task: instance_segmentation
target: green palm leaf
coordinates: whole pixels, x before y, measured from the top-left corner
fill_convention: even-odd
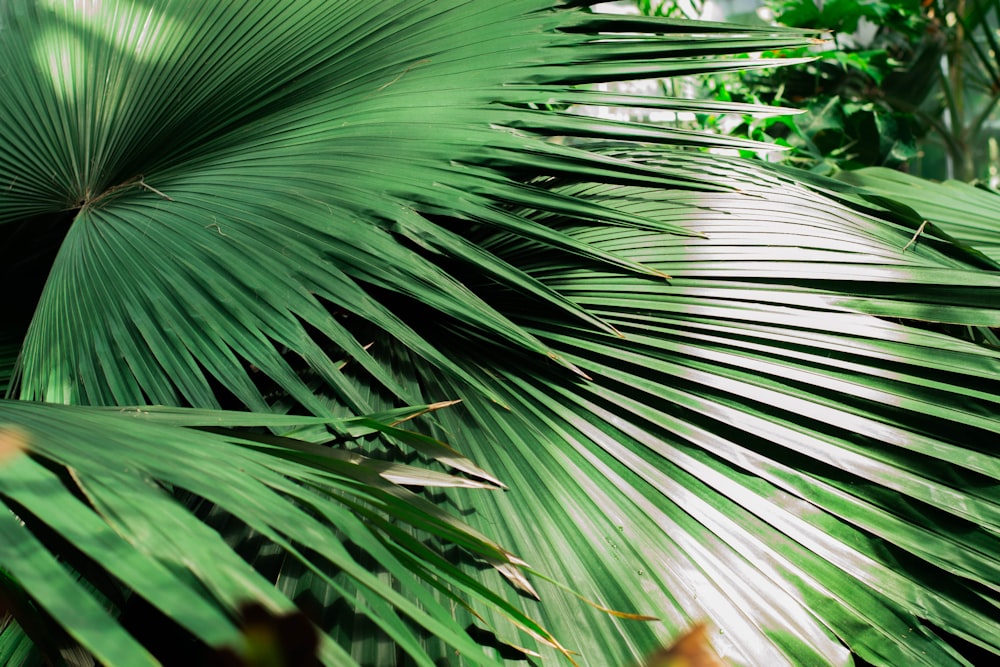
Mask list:
[[[8,100],[6,114],[35,119],[30,128],[8,126],[6,137],[14,154],[36,169],[0,174],[13,185],[0,210],[0,220],[58,208],[80,207],[50,278],[24,350],[22,397],[103,403],[179,402],[213,405],[206,371],[247,405],[263,409],[262,398],[238,367],[236,356],[248,358],[313,411],[320,408],[277,351],[288,346],[339,390],[339,398],[357,412],[367,408],[340,380],[334,364],[301,325],[313,326],[362,365],[369,358],[325,307],[327,303],[406,338],[439,367],[449,360],[363,289],[370,286],[433,305],[448,317],[490,330],[540,354],[550,351],[401,240],[461,259],[564,310],[570,305],[417,213],[438,214],[510,229],[576,253],[645,270],[500,209],[497,200],[590,217],[616,217],[625,225],[645,221],[560,198],[496,173],[495,167],[521,168],[545,160],[553,170],[628,177],[625,163],[609,159],[603,167],[584,154],[531,140],[530,133],[616,133],[617,124],[524,109],[516,81],[562,90],[588,68],[557,61],[544,66],[543,50],[569,50],[602,65],[604,49],[621,41],[636,56],[656,57],[693,50],[669,35],[641,43],[629,38],[593,40],[581,31],[610,28],[608,20],[575,13],[540,16],[538,1],[473,12],[465,2],[425,3],[400,15],[390,8],[322,11],[326,3],[296,3],[286,8],[182,11],[183,3],[167,3],[152,14],[131,5],[110,24],[102,9],[92,16],[50,16],[41,8],[12,18],[6,44],[25,95]],[[93,349],[116,350],[131,360],[129,373],[83,371],[92,378],[83,389],[71,370],[91,363]],[[775,36],[707,26],[728,51],[775,45]],[[38,201],[52,171],[46,165],[71,161],[74,182],[56,198]],[[46,137],[66,131],[48,124],[83,116],[88,124],[54,145]],[[58,36],[64,61],[37,63],[39,45]],[[99,92],[87,89],[108,69],[133,68]],[[104,34],[112,28],[133,38],[149,22],[141,44],[121,44]],[[674,73],[673,58],[643,63],[649,75]],[[91,117],[79,107],[95,97],[117,100]],[[127,290],[138,296],[108,308],[107,295]],[[191,273],[194,266],[212,267],[212,284]],[[204,319],[215,321],[214,341],[203,341]],[[648,128],[650,139],[675,140],[673,133]],[[450,36],[446,55],[427,51]],[[635,165],[633,177],[655,178],[650,170]],[[717,62],[698,60],[683,67],[714,68]],[[502,34],[493,28],[501,16],[510,24]],[[150,238],[150,218],[165,220]],[[496,52],[513,54],[511,62],[497,63]],[[76,275],[87,262],[87,288]],[[623,64],[618,79],[638,75]],[[170,319],[171,331],[160,331],[155,323]],[[198,62],[198,77],[187,71]]]
[[[839,178],[859,186],[870,192],[891,198],[912,207],[918,214],[949,234],[955,239],[980,251],[995,262],[1000,260],[1000,228],[996,221],[998,203],[995,191],[956,181],[949,181],[942,183],[931,183],[907,174],[879,168],[869,168],[855,172],[848,172]]]
[[[710,620],[715,648],[738,664],[848,664],[854,654],[874,664],[961,664],[968,644],[999,653],[996,459],[998,360],[995,349],[954,331],[998,327],[1000,277],[989,260],[937,234],[910,245],[922,219],[874,193],[757,164],[671,148],[746,148],[744,141],[574,115],[566,104],[696,109],[699,103],[648,100],[580,88],[582,84],[773,65],[741,54],[808,42],[806,33],[588,13],[590,2],[425,0],[416,2],[136,3],[7,3],[0,11],[0,224],[67,230],[30,323],[21,350],[14,392],[22,399],[111,406],[156,403],[199,408],[246,407],[260,414],[214,422],[161,411],[136,424],[117,414],[5,403],[4,420],[26,429],[31,446],[0,469],[3,497],[87,555],[106,543],[115,549],[108,571],[210,645],[235,640],[236,576],[251,583],[250,593],[280,611],[301,591],[357,610],[325,628],[327,663],[484,662],[510,652],[483,653],[463,628],[477,617],[448,608],[476,599],[475,612],[512,645],[536,646],[545,660],[563,660],[557,641],[591,665],[629,664],[693,622]],[[85,619],[68,602],[88,592],[49,552],[53,547],[6,514],[11,547],[0,556],[12,590],[48,613],[85,647],[113,664],[148,658],[91,594]],[[419,512],[409,515],[392,483],[441,482],[434,474],[397,467],[398,450],[379,440],[362,466],[314,443],[359,435],[381,423],[346,419],[456,397],[464,402],[433,415],[434,437],[459,444],[482,469],[430,439],[380,426],[375,430],[509,493],[485,494],[445,486],[435,498],[461,507],[471,529],[455,524],[424,497],[405,495]],[[219,537],[250,528],[288,556],[274,589]],[[182,490],[211,502],[241,525],[232,533],[178,503]],[[393,516],[479,557],[443,556],[389,519]],[[540,603],[505,582],[519,564],[497,542],[531,564]],[[611,608],[658,615],[663,623],[640,623],[588,607],[547,577]],[[298,438],[295,444],[249,433],[212,435],[181,426],[266,427]],[[367,472],[321,503],[316,484],[349,465]],[[197,552],[196,567],[178,568],[174,532]],[[23,656],[22,636],[3,631],[0,647]],[[72,494],[62,477],[78,470],[85,497]],[[71,515],[93,526],[92,535],[69,534]],[[102,450],[85,433],[113,434],[114,448]],[[159,597],[170,576],[188,587]],[[139,557],[125,546],[149,530]],[[338,536],[369,554],[358,561]],[[197,595],[190,615],[178,605]]]
[[[294,426],[327,424],[329,420],[190,410],[100,410],[6,401],[0,409],[5,430],[0,435],[0,493],[11,511],[3,513],[0,563],[43,613],[47,612],[98,659],[107,664],[152,664],[156,661],[101,608],[108,600],[96,598],[49,554],[60,537],[78,550],[67,560],[93,584],[104,582],[103,596],[121,609],[121,592],[97,572],[104,571],[208,645],[239,645],[239,635],[225,612],[235,613],[247,600],[262,600],[275,613],[293,609],[294,582],[278,583],[284,594],[239,556],[212,525],[203,524],[177,501],[188,494],[213,506],[287,554],[286,572],[298,565],[355,604],[358,609],[423,664],[429,660],[403,617],[429,630],[477,663],[489,662],[448,609],[428,593],[437,588],[461,606],[470,604],[450,590],[450,584],[508,610],[511,621],[545,640],[549,637],[538,625],[473,582],[387,518],[401,519],[420,532],[435,535],[513,574],[520,560],[399,484],[439,487],[491,488],[493,484],[385,462],[285,438],[268,438],[240,432],[209,433],[176,426]],[[416,597],[415,604],[378,580],[355,554],[359,549]],[[396,429],[368,418],[338,423],[340,430],[365,433]],[[320,653],[334,664],[354,664],[350,655],[328,639]],[[399,420],[420,413],[421,409],[398,414]]]
[[[533,332],[594,379],[592,383],[570,383],[539,371],[508,370],[500,375],[513,415],[468,402],[469,420],[489,424],[507,446],[473,452],[512,487],[488,514],[489,525],[514,526],[515,516],[530,507],[533,532],[498,534],[531,562],[560,562],[559,577],[588,593],[602,591],[609,606],[657,610],[671,620],[674,630],[706,616],[724,626],[716,641],[739,664],[844,662],[843,643],[871,662],[887,664],[961,664],[935,627],[996,650],[996,498],[988,491],[999,470],[987,444],[996,436],[996,352],[937,333],[903,325],[900,318],[991,325],[996,315],[981,299],[995,298],[998,276],[956,266],[927,248],[901,252],[913,230],[860,214],[747,163],[731,162],[746,195],[724,196],[595,184],[566,186],[606,204],[684,216],[707,240],[570,223],[573,234],[644,261],[674,276],[668,288],[643,278],[547,264],[538,250],[500,238],[489,245],[609,321],[625,336],[618,340],[525,313]],[[589,655],[607,651],[615,634],[608,620],[605,633],[553,618],[553,631]],[[716,157],[669,158],[688,174],[720,162]],[[465,440],[462,421],[444,414],[446,432]],[[537,533],[561,536],[562,542],[535,540]],[[442,383],[441,390],[463,393],[461,387]],[[617,573],[615,586],[605,584],[608,573]]]

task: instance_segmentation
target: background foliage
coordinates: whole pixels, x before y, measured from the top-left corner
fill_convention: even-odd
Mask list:
[[[725,99],[774,103],[802,110],[801,115],[736,124],[705,116],[698,122],[703,128],[737,133],[790,148],[793,163],[824,172],[872,166],[907,168],[927,177],[991,180],[995,187],[997,82],[997,4],[990,0],[877,0],[872,2],[792,0],[767,0],[758,13],[732,13],[732,19],[759,22],[764,15],[785,25],[828,30],[830,39],[823,48],[800,47],[787,55],[815,55],[816,61],[771,73],[711,77],[700,83],[701,93]],[[638,2],[641,12],[664,15],[696,15],[706,9],[705,3],[656,2]]]

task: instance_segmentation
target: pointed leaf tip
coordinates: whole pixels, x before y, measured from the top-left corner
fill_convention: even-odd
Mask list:
[[[567,368],[577,375],[588,381],[592,381],[594,379],[577,366],[571,363],[566,361],[560,356],[553,352],[549,352],[548,357],[563,366]]]
[[[541,598],[524,573],[516,563],[512,562],[507,562],[490,559],[491,564],[495,570],[509,582],[517,591],[530,598],[540,602]]]
[[[427,408],[428,411],[432,411],[445,408],[456,405],[462,402],[462,399],[458,399],[454,400],[442,401],[428,405]]]

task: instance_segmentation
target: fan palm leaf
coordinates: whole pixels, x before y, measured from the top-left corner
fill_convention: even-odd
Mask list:
[[[996,547],[990,525],[997,506],[987,490],[998,472],[988,444],[995,436],[996,351],[906,324],[913,319],[992,326],[985,300],[995,296],[996,276],[974,269],[961,270],[926,247],[902,252],[917,223],[890,225],[777,178],[757,166],[733,161],[743,193],[729,197],[603,184],[567,186],[602,203],[681,216],[708,239],[570,223],[574,234],[649,263],[672,276],[669,289],[646,279],[544,263],[538,250],[502,238],[490,247],[527,262],[524,267],[615,326],[625,338],[615,339],[525,313],[531,330],[594,380],[578,384],[512,370],[500,375],[509,392],[500,397],[521,417],[500,414],[481,402],[471,420],[497,423],[507,446],[494,452],[476,447],[469,452],[512,487],[490,516],[489,526],[510,526],[515,512],[532,507],[532,533],[496,534],[531,562],[560,562],[559,575],[587,592],[606,591],[609,606],[655,608],[680,628],[704,617],[727,620],[725,634],[715,639],[738,664],[834,664],[847,660],[842,643],[875,664],[962,664],[934,628],[995,646]],[[556,620],[552,631],[595,653],[615,640]],[[689,175],[719,158],[670,158]],[[461,419],[445,414],[446,433],[466,442]],[[580,536],[577,543],[534,540],[537,534]],[[619,577],[610,591],[602,582],[612,572],[628,572],[631,588]],[[661,558],[658,583],[649,570]],[[948,423],[948,435],[929,426]]]
[[[579,116],[569,104],[696,109],[700,103],[649,100],[581,88],[582,84],[773,65],[741,54],[806,43],[807,33],[587,13],[592,2],[425,0],[411,3],[307,0],[258,3],[121,2],[11,2],[0,8],[0,188],[0,230],[65,230],[43,245],[56,255],[34,313],[5,327],[24,338],[5,421],[19,426],[1,470],[11,548],[0,557],[11,590],[47,613],[98,658],[123,664],[147,650],[101,612],[79,617],[68,602],[86,590],[26,527],[48,525],[84,555],[109,544],[109,573],[209,645],[235,641],[236,572],[246,593],[281,611],[305,589],[327,602],[325,622],[345,599],[371,626],[348,616],[328,625],[325,660],[372,664],[495,661],[518,651],[483,652],[464,627],[484,623],[509,644],[536,647],[545,662],[565,659],[565,646],[591,665],[628,664],[695,621],[710,620],[716,649],[737,664],[849,664],[855,655],[875,664],[964,664],[968,645],[999,653],[996,455],[997,350],[952,329],[997,327],[1000,275],[991,260],[932,232],[920,235],[921,218],[861,189],[685,148],[750,147],[735,139]],[[319,499],[316,442],[352,436],[351,416],[463,398],[430,418],[433,440],[382,427],[358,480],[348,486],[366,500]],[[463,509],[466,528],[414,494],[415,516],[384,484],[442,480],[407,468],[383,477],[400,441],[489,485],[507,484],[504,495],[444,487],[436,498]],[[28,403],[35,400],[103,406],[157,403],[206,409],[241,406],[257,413],[229,427],[269,427],[292,437],[276,443],[255,430],[210,434],[184,427],[214,425],[194,416],[123,428],[120,415]],[[227,531],[179,504],[186,492],[211,503],[290,557],[276,592],[217,536]],[[476,557],[443,556],[387,519],[395,516]],[[541,602],[504,583],[523,561],[530,565]],[[178,571],[172,530],[198,549],[197,568]],[[656,624],[608,614],[608,608],[659,616]],[[9,656],[28,650],[20,635],[4,632]],[[70,532],[69,515],[92,527],[92,536]],[[456,442],[470,458],[457,458],[437,441]],[[597,601],[593,609],[548,578]],[[199,596],[190,614],[177,606],[186,595]],[[83,498],[66,489],[77,469]],[[135,475],[119,470],[121,456],[135,462]],[[338,538],[366,551],[363,564]],[[184,594],[158,592],[177,579]]]
[[[188,496],[225,512],[225,521],[245,526],[286,553],[285,571],[294,571],[296,564],[348,599],[358,597],[357,608],[420,662],[427,662],[418,640],[392,607],[479,662],[487,660],[478,646],[429,592],[438,587],[447,593],[449,581],[461,582],[463,591],[508,609],[512,621],[544,641],[553,641],[536,623],[466,578],[454,567],[386,519],[404,520],[415,530],[460,547],[514,576],[521,561],[403,486],[496,488],[494,484],[381,461],[296,440],[231,431],[232,426],[329,427],[330,419],[154,408],[112,410],[5,401],[0,406],[5,428],[0,434],[0,489],[6,502],[0,558],[6,572],[32,601],[19,614],[48,613],[104,664],[153,664],[157,661],[101,608],[108,598],[120,609],[122,593],[94,572],[102,569],[206,644],[240,646],[240,637],[227,611],[234,615],[250,599],[262,601],[275,613],[295,609],[287,591],[277,589],[222,538],[225,534],[239,535],[213,517],[206,526],[177,500]],[[336,427],[357,437],[382,431],[405,433],[377,419],[406,420],[438,405],[367,418],[340,420]],[[62,557],[102,588],[98,600],[49,554],[60,537],[76,549]],[[378,580],[357,554],[360,550],[419,598],[412,602]],[[333,664],[350,664],[352,657],[333,641],[325,640],[320,655]],[[451,451],[446,461],[476,473],[476,467]],[[274,569],[257,561],[258,570]],[[191,429],[210,426],[215,432]],[[8,636],[5,649],[14,651]],[[415,583],[424,578],[433,586]]]
[[[936,227],[942,229],[958,242],[966,244],[985,254],[993,261],[1000,261],[1000,237],[995,212],[998,206],[995,190],[958,181],[947,181],[943,183],[931,183],[910,175],[881,168],[868,168],[855,172],[848,172],[839,177],[872,193],[887,197],[911,207],[921,216]]]

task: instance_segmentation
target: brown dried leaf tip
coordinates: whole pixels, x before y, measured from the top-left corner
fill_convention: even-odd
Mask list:
[[[29,437],[26,431],[14,425],[0,425],[0,466],[27,452],[29,448]]]
[[[648,658],[642,667],[727,667],[726,663],[717,655],[708,638],[708,626],[703,623],[699,623],[676,640],[673,645],[659,649]]]

